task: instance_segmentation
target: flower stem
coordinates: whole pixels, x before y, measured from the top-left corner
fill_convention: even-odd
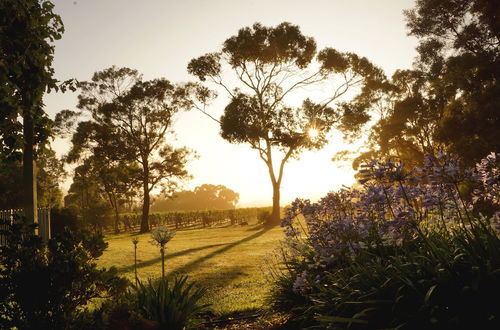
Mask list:
[[[165,258],[164,253],[164,246],[162,245],[160,249],[161,256],[162,262],[162,278],[164,281],[165,277],[165,267],[164,256]]]

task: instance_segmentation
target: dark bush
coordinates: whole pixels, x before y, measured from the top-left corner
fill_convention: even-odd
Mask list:
[[[70,229],[68,230],[75,231],[81,227],[76,215],[75,211],[68,208],[63,208],[59,209],[51,209],[51,221],[50,225],[51,229],[51,234],[53,237],[65,232],[65,229]]]
[[[66,230],[44,245],[39,237],[34,235],[34,225],[29,225],[23,220],[19,220],[1,233],[7,237],[7,245],[0,247],[0,328],[5,329],[15,328],[22,329],[65,329],[75,327],[75,323],[84,318],[85,307],[92,298],[115,296],[126,289],[128,281],[117,276],[116,269],[98,269],[95,261],[102,253],[107,246],[101,235],[78,231]]]
[[[187,276],[177,276],[170,280],[167,278],[162,278],[155,283],[151,280],[146,284],[139,282],[137,288],[135,286],[136,310],[143,318],[154,321],[159,322],[159,329],[179,330],[192,327],[198,322],[197,315],[206,309],[207,305],[200,304],[200,300],[206,293],[206,289],[197,287],[194,282],[188,282]]]

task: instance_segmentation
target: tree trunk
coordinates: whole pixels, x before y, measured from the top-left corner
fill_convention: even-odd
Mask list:
[[[114,209],[115,211],[115,221],[114,228],[115,234],[118,234],[120,232],[119,227],[119,214],[118,207],[116,204]]]
[[[267,225],[272,226],[279,225],[280,223],[281,218],[280,211],[280,184],[278,183],[273,182],[273,201],[272,212],[270,217],[267,222]]]
[[[149,224],[149,210],[150,206],[149,185],[149,172],[148,163],[146,159],[143,162],[144,173],[143,180],[143,199],[142,216],[141,220],[140,233],[145,233],[150,231]]]
[[[37,201],[36,180],[36,167],[34,155],[34,127],[32,115],[28,108],[24,110],[23,117],[23,134],[24,138],[23,157],[23,206],[24,214],[30,223],[38,223]]]

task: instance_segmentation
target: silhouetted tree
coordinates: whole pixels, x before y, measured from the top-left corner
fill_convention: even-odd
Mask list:
[[[282,23],[275,27],[266,27],[257,23],[250,27],[240,29],[238,34],[226,40],[220,52],[206,54],[189,62],[188,71],[203,81],[208,80],[224,88],[231,98],[220,119],[221,136],[231,143],[244,143],[255,149],[268,168],[273,190],[273,208],[270,224],[278,224],[280,217],[280,187],[283,177],[284,164],[292,157],[298,157],[303,150],[319,149],[327,143],[326,135],[334,125],[338,129],[354,130],[370,118],[365,111],[371,103],[372,92],[384,78],[382,71],[374,66],[366,59],[351,53],[342,53],[329,47],[317,53],[314,39],[303,35],[298,27],[289,23]],[[320,102],[315,102],[308,98],[303,99],[301,106],[293,106],[290,101],[293,97],[302,97],[304,87],[319,87],[325,92],[326,98]],[[233,89],[230,85],[232,80],[224,71],[228,66],[235,75],[238,85]],[[359,92],[352,102],[346,102],[345,95],[348,91]],[[277,149],[282,155],[276,166],[274,153]]]
[[[74,171],[73,180],[67,194],[64,198],[65,206],[79,216],[79,218],[83,224],[91,226],[96,231],[100,231],[110,223],[113,210],[111,206],[104,196],[99,179],[96,175],[95,169],[93,165],[89,160],[85,160],[83,163],[76,167]]]
[[[167,191],[176,189],[178,180],[187,178],[188,174],[184,167],[188,159],[190,152],[184,148],[177,149],[166,143],[166,138],[171,129],[173,116],[182,109],[189,109],[192,103],[190,96],[193,88],[188,89],[181,86],[175,86],[165,79],[156,79],[148,81],[143,81],[141,75],[134,69],[112,67],[95,73],[91,81],[81,83],[78,108],[85,111],[91,115],[91,119],[79,123],[77,131],[89,131],[88,135],[78,138],[89,142],[92,150],[102,147],[102,152],[107,153],[110,159],[131,161],[138,163],[141,170],[139,176],[142,187],[143,200],[141,226],[140,232],[150,231],[148,218],[150,205],[150,192],[159,185]],[[86,148],[76,148],[73,152],[81,157]],[[108,135],[108,138],[96,138],[100,135]],[[85,125],[92,128],[85,129]]]
[[[98,189],[109,203],[114,212],[115,224],[114,229],[117,234],[119,231],[119,213],[120,205],[123,204],[126,198],[137,194],[141,187],[141,182],[140,177],[141,171],[134,157],[123,151],[128,149],[121,138],[107,125],[103,125],[96,122],[86,121],[80,123],[77,128],[72,137],[72,146],[66,158],[69,163],[73,162],[84,161],[93,178]],[[65,116],[68,112],[60,112],[57,119],[59,119],[61,113]]]
[[[363,153],[354,161],[353,165],[356,169],[361,162],[374,158],[396,158],[414,166],[421,165],[425,154],[435,154],[440,150],[444,149],[445,145],[434,137],[442,116],[441,110],[444,104],[445,99],[432,93],[434,87],[430,81],[426,79],[425,74],[417,70],[397,70],[393,75],[391,80],[379,98],[378,119],[370,131],[367,143],[369,151]]]
[[[203,209],[229,209],[235,207],[239,200],[239,194],[230,189],[223,185],[204,184],[197,187],[194,190],[195,195],[202,205]]]
[[[38,154],[37,161],[37,167],[38,171],[37,174],[38,204],[40,207],[59,208],[63,207],[63,193],[59,185],[63,182],[67,174],[64,168],[64,162],[58,158],[54,150],[52,149],[48,149]]]
[[[49,133],[47,129],[49,120],[43,110],[42,98],[45,91],[58,87],[57,82],[53,77],[54,71],[52,67],[54,48],[52,42],[60,38],[64,30],[61,18],[52,11],[54,6],[51,1],[41,0],[2,0],[0,4],[0,54],[0,134],[1,138],[0,149],[4,159],[19,159],[21,148],[23,161],[23,205],[26,216],[32,221],[36,221],[37,216],[36,185],[36,152],[35,147],[47,140]],[[22,124],[18,119],[22,116]]]
[[[372,131],[374,144],[371,151],[362,157],[381,156],[400,156],[404,159],[416,162],[421,161],[423,153],[432,153],[439,149],[444,149],[459,156],[465,164],[472,166],[491,151],[500,151],[500,2],[493,0],[418,0],[414,9],[406,11],[407,23],[410,34],[420,39],[417,49],[419,55],[414,64],[414,69],[395,72],[392,81],[395,87],[392,93],[393,106],[386,117],[381,119]]]
[[[44,207],[57,208],[62,206],[63,196],[62,190],[60,189],[59,185],[64,179],[66,175],[64,168],[64,164],[56,155],[54,151],[47,144],[42,148],[38,148],[36,161],[37,175],[36,180],[38,207]],[[23,170],[21,160],[5,159],[0,161],[0,209],[23,208],[23,197],[24,193],[19,184],[22,180]]]

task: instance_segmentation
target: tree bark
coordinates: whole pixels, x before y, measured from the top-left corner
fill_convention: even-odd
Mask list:
[[[270,226],[274,226],[279,224],[281,219],[280,210],[280,184],[278,183],[273,182],[273,201],[272,212],[270,217],[266,223]]]
[[[149,222],[149,210],[150,206],[149,185],[149,171],[148,164],[147,160],[143,160],[143,169],[144,173],[143,178],[143,200],[142,215],[141,220],[140,233],[145,233],[150,231]]]
[[[30,223],[38,223],[37,201],[36,180],[36,167],[34,153],[34,125],[31,111],[29,109],[25,109],[23,116],[23,136],[24,138],[23,155],[23,208],[24,214]]]
[[[115,234],[118,234],[120,232],[119,227],[119,212],[118,207],[116,204],[114,208],[115,214],[115,221],[114,228]]]

